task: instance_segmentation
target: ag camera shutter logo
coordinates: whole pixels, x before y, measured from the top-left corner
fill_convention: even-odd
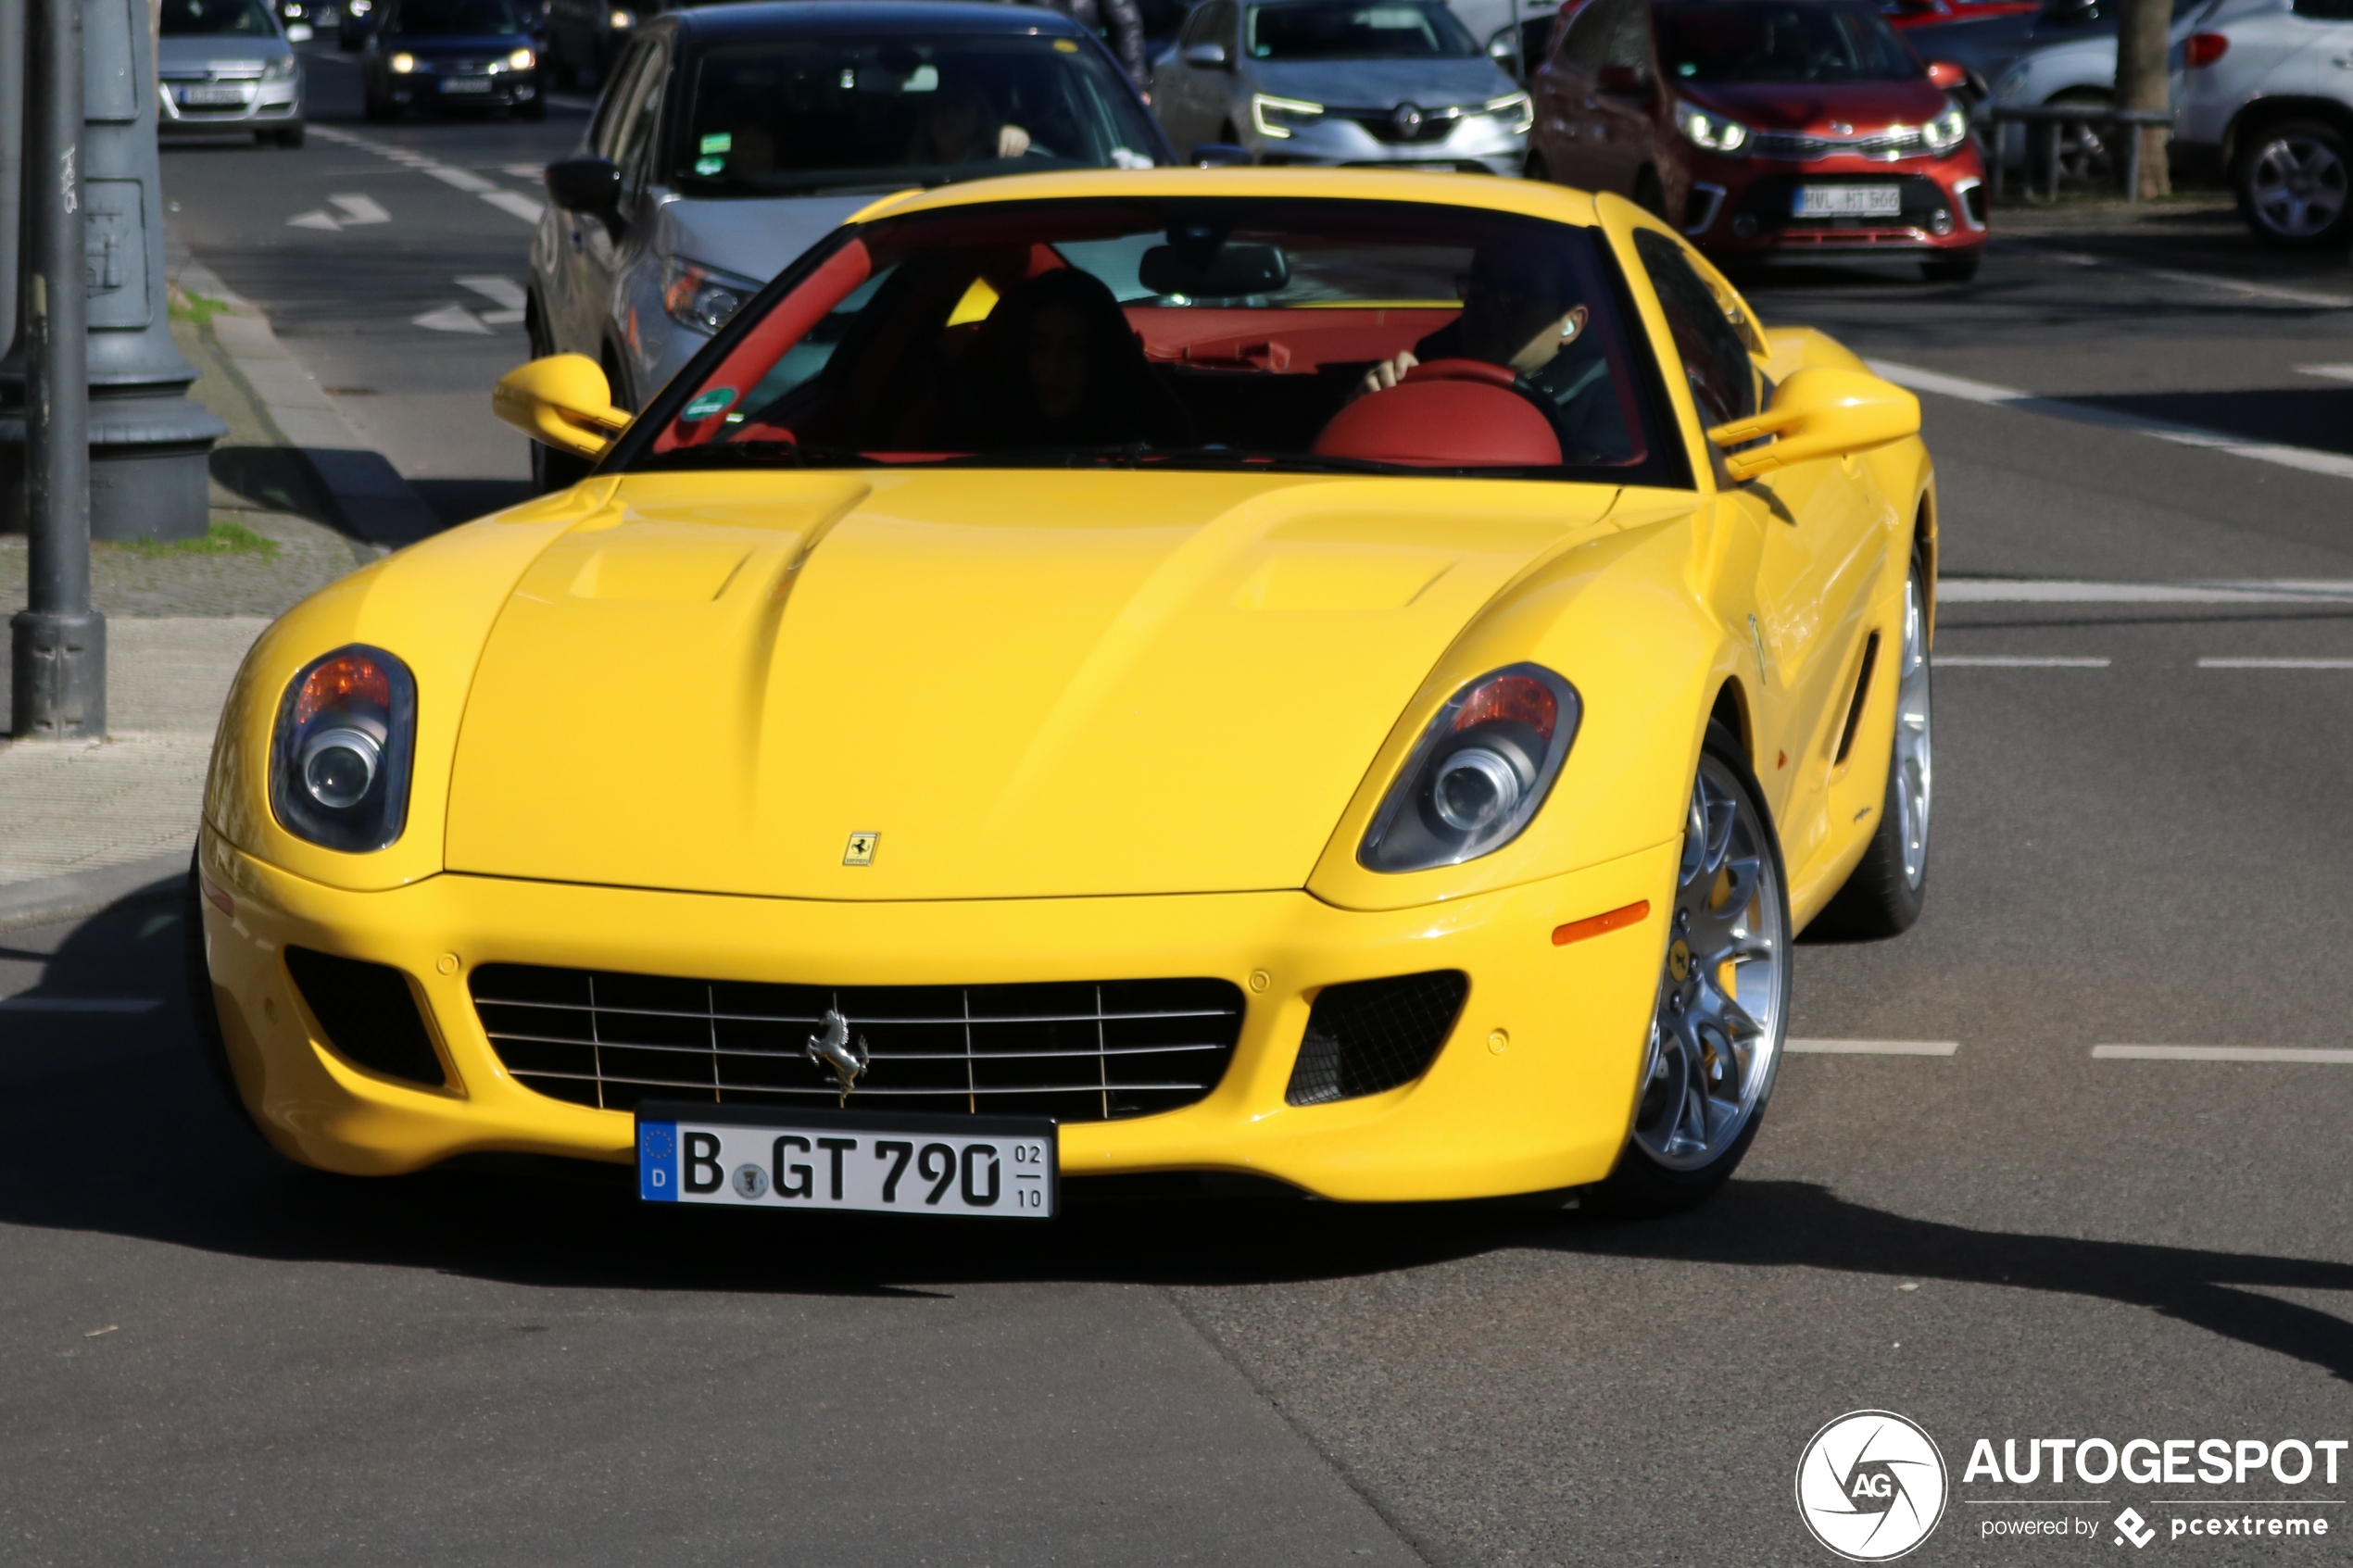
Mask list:
[[[1891,1411],[1867,1410],[1847,1413],[1829,1423],[1813,1436],[1801,1456],[1796,1477],[1796,1498],[1801,1516],[1813,1537],[1832,1552],[1852,1562],[1880,1562],[1909,1553],[1933,1532],[1948,1502],[1948,1475],[1940,1451],[1923,1428]]]

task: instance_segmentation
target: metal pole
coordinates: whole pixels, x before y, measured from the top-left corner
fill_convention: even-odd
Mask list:
[[[0,4],[0,353],[12,347],[16,340],[19,292],[18,263],[21,239],[19,208],[21,183],[20,151],[25,103],[25,12],[21,5]]]
[[[22,216],[26,240],[20,302],[21,338],[27,353],[26,472],[29,546],[28,608],[12,619],[12,734],[19,739],[100,738],[106,731],[105,624],[91,607],[85,237],[80,166],[83,107],[82,8],[80,0],[34,0],[29,19]]]
[[[2129,203],[2136,203],[2140,198],[2143,131],[2141,125],[2118,122],[2113,128],[2124,144],[2125,155],[2123,162],[2125,200]]]

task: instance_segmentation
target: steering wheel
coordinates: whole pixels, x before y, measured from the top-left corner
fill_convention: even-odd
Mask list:
[[[1516,394],[1532,405],[1542,415],[1559,441],[1564,456],[1572,449],[1569,435],[1563,423],[1561,408],[1536,384],[1509,367],[1466,358],[1446,358],[1416,364],[1401,379],[1402,383],[1466,382],[1489,385]]]

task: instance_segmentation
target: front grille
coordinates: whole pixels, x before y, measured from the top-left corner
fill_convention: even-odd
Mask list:
[[[446,1084],[445,1070],[424,1027],[406,977],[396,969],[289,946],[284,951],[288,971],[333,1050],[357,1065],[391,1077],[435,1085]]]
[[[1782,132],[1756,132],[1748,149],[1750,157],[1766,159],[1810,161],[1834,156],[1846,156],[1894,159],[1926,151],[1925,132],[1919,127],[1897,127],[1886,131],[1837,137]]]
[[[1394,144],[1414,144],[1442,141],[1450,136],[1466,111],[1458,106],[1421,110],[1420,119],[1409,127],[1398,124],[1395,108],[1332,108],[1326,112],[1332,118],[1354,120],[1379,142]]]
[[[1467,992],[1468,979],[1463,972],[1446,971],[1339,985],[1324,988],[1315,1002],[1286,1096],[1289,1105],[1307,1106],[1378,1093],[1408,1083],[1423,1074],[1453,1027]]]
[[[840,1094],[831,1070],[809,1059],[807,1045],[837,1010],[871,1055],[850,1103],[903,1110],[1044,1114],[1069,1123],[1122,1119],[1176,1109],[1202,1100],[1221,1079],[1240,1032],[1244,998],[1230,982],[1204,979],[944,986],[840,987],[694,980],[495,963],[475,971],[471,986],[480,1018],[502,1065],[532,1090],[577,1104],[628,1110],[641,1099],[704,1098],[725,1104],[835,1106]]]

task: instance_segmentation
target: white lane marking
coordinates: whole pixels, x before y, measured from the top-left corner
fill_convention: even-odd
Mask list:
[[[1952,1057],[1957,1050],[1957,1042],[1821,1039],[1789,1038],[1784,1043],[1784,1049],[1791,1052],[1807,1054],[1875,1055],[1937,1057]]]
[[[0,1011],[83,1014],[137,1014],[150,1011],[162,1005],[157,998],[86,998],[19,996],[0,998]]]
[[[2353,364],[2297,365],[2296,370],[2300,373],[2322,378],[2353,382]]]
[[[510,279],[498,276],[475,276],[456,278],[459,284],[491,300],[498,308],[479,313],[479,320],[488,325],[516,324],[524,320],[526,316],[526,296],[523,289]]]
[[[502,166],[502,172],[512,178],[533,182],[538,182],[544,181],[545,166],[538,164],[521,163]]]
[[[287,221],[287,225],[328,232],[339,232],[343,225],[335,217],[321,209],[316,209],[290,218]]]
[[[1931,656],[1931,666],[1936,667],[2096,669],[2108,669],[2112,662],[2108,658],[2087,657],[2004,656],[1939,655]]]
[[[2286,580],[2196,583],[2124,583],[2090,581],[1941,577],[1935,593],[1940,603],[2199,603],[2204,604],[2353,602],[2353,581]]]
[[[2209,287],[2248,297],[2273,299],[2287,303],[2328,308],[2353,308],[2353,297],[2253,282],[2221,275],[2137,266],[2083,253],[2053,250],[2046,252],[2052,258],[2073,266],[2103,268],[2196,286]]]
[[[2292,658],[2202,658],[2196,660],[2196,668],[2213,670],[2353,670],[2353,659]]]
[[[2126,1045],[2094,1045],[2091,1053],[2095,1060],[2177,1060],[2353,1065],[2353,1049],[2311,1047]]]
[[[386,223],[391,221],[391,215],[380,205],[368,195],[360,194],[329,195],[329,202],[340,210],[342,225],[348,227]]]
[[[463,169],[436,162],[419,164],[421,171],[455,188],[472,194],[479,194],[498,189],[495,182],[484,179]]]
[[[481,199],[530,223],[536,224],[545,210],[545,203],[522,194],[502,189],[497,189],[481,194]]]
[[[412,318],[412,324],[434,331],[487,335],[491,329],[461,306],[452,304]]]
[[[2062,398],[2038,395],[2018,389],[1947,375],[1884,360],[1866,360],[1871,372],[1906,388],[2144,435],[2151,438],[2334,477],[2353,478],[2353,456],[2258,441],[2127,413]]]

